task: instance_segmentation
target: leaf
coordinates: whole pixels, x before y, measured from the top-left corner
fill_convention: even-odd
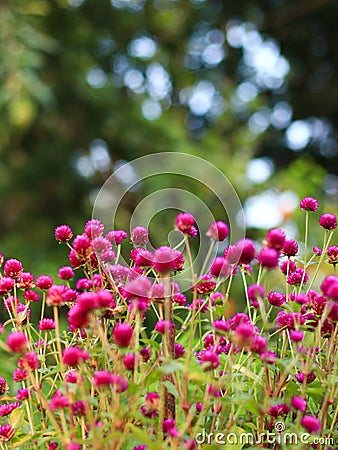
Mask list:
[[[260,384],[262,383],[262,380],[255,374],[249,370],[245,367],[240,365],[241,364],[235,364],[231,367],[234,369],[239,371],[248,377]]]
[[[158,450],[162,447],[160,447],[160,443],[156,444],[154,441],[153,442],[149,436],[148,431],[138,427],[130,423],[128,423],[128,427],[131,431],[134,437],[135,437],[139,440],[141,444],[145,444],[146,445],[150,448],[154,450]]]
[[[240,439],[241,435],[247,434],[244,429],[237,426],[232,426],[234,427],[231,427],[227,435],[226,444],[224,448],[226,450],[241,450],[244,446],[246,443],[245,439]],[[229,442],[230,438],[234,438],[233,439]]]
[[[9,416],[9,422],[11,426],[17,430],[18,429],[20,429],[24,422],[25,413],[23,409],[21,408],[16,408]]]
[[[168,392],[176,398],[180,397],[179,396],[176,386],[168,380],[163,382],[163,385],[167,388]]]

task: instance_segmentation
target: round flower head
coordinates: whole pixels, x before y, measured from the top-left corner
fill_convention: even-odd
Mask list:
[[[229,229],[227,224],[221,221],[217,221],[210,225],[210,226],[206,234],[209,237],[213,240],[218,241],[223,241],[228,237],[229,233]]]
[[[283,248],[285,241],[285,232],[278,228],[274,228],[269,230],[266,236],[265,241],[266,245],[270,248],[273,248],[277,250],[281,250]]]
[[[144,227],[140,226],[136,226],[132,231],[131,236],[131,242],[135,245],[146,245],[148,241],[148,230]]]
[[[18,278],[21,274],[23,270],[23,267],[21,262],[16,259],[10,259],[5,262],[4,267],[4,272],[5,276],[14,278]]]
[[[282,250],[282,253],[288,257],[297,255],[298,251],[298,243],[294,240],[285,240]]]
[[[15,281],[13,278],[5,276],[6,277],[1,278],[0,281],[0,295],[4,295],[8,293],[13,289],[15,285]]]
[[[185,352],[185,348],[181,344],[175,343],[174,348],[174,359],[177,359],[183,356],[184,356]]]
[[[262,267],[266,267],[268,270],[276,268],[278,265],[279,253],[273,248],[262,248],[257,258]]]
[[[315,417],[311,415],[306,415],[302,417],[301,422],[302,425],[309,433],[313,433],[314,434],[319,432],[321,427],[319,420]]]
[[[255,257],[255,253],[256,253],[255,247],[253,241],[249,239],[242,239],[236,242],[236,246],[239,251],[239,256],[238,263],[239,265],[243,265],[250,264]]]
[[[195,219],[191,214],[187,213],[181,213],[176,217],[175,224],[176,229],[191,236],[192,237],[196,237],[197,235],[197,230],[194,226],[195,222]]]
[[[212,351],[210,350],[206,350],[205,352],[204,350],[200,358],[200,364],[203,366],[204,370],[212,370],[217,368],[220,364],[220,359],[218,355]]]
[[[319,223],[323,228],[328,230],[332,230],[336,229],[337,225],[336,215],[330,213],[326,213],[320,216]]]
[[[316,212],[318,208],[318,203],[316,199],[310,197],[306,197],[302,199],[300,203],[300,208],[303,210],[309,211]]]
[[[48,290],[53,284],[53,278],[48,275],[41,275],[37,277],[36,282],[36,287],[40,289],[41,290]]]
[[[96,219],[92,219],[87,222],[84,228],[84,233],[89,239],[93,239],[96,237],[101,237],[104,231],[104,225],[100,220]]]
[[[64,303],[64,295],[66,288],[64,285],[54,285],[49,288],[49,289],[47,293],[46,302],[47,305],[52,306],[62,306]]]
[[[81,259],[81,258],[85,259],[89,257],[92,252],[92,248],[91,241],[86,235],[77,235],[74,240],[73,243],[73,249],[75,252],[77,257]]]
[[[8,346],[13,353],[20,353],[25,351],[28,345],[27,339],[25,334],[22,332],[12,332],[14,333],[10,333],[7,337],[6,342]]]
[[[75,346],[64,349],[63,354],[63,363],[68,366],[73,367],[84,361],[88,359],[90,355],[87,352]]]
[[[68,266],[63,266],[65,267],[61,267],[58,271],[58,277],[63,280],[68,280],[74,277],[74,272],[72,267]]]
[[[163,246],[158,248],[155,252],[154,257],[154,267],[157,272],[162,273],[166,273],[172,271],[178,271],[183,270],[184,264],[184,258],[181,252],[177,250],[174,250],[167,246]]]
[[[61,225],[56,228],[54,233],[55,235],[56,240],[60,242],[67,242],[72,238],[73,234],[72,230],[71,229],[68,225]]]
[[[67,397],[63,395],[61,391],[60,390],[56,390],[53,396],[50,401],[50,408],[52,411],[56,409],[63,409],[68,407],[69,405],[69,401]]]
[[[120,347],[128,347],[130,344],[132,340],[133,334],[133,330],[131,326],[125,323],[121,323],[116,325],[113,331],[113,340],[116,345]]]
[[[216,257],[212,263],[210,269],[210,273],[215,277],[220,277],[218,276],[225,277],[225,278],[229,276],[232,270],[231,265],[226,258],[222,257]]]
[[[29,272],[23,272],[18,276],[17,281],[17,287],[21,289],[29,289],[33,287],[34,287],[34,275]]]
[[[8,389],[6,380],[2,377],[0,375],[0,395],[3,395],[6,391]]]
[[[9,441],[14,435],[15,433],[15,429],[9,424],[4,424],[0,426],[0,441],[5,442]]]
[[[166,320],[160,320],[156,323],[155,328],[155,330],[160,333],[163,334],[173,330],[173,324],[170,322]]]
[[[126,231],[124,230],[112,230],[114,231],[109,231],[106,235],[106,239],[107,239],[114,245],[119,245],[121,244],[123,239],[126,239],[128,235]]]
[[[329,246],[327,249],[326,256],[327,254],[327,262],[334,265],[338,263],[338,246]]]
[[[112,246],[111,242],[107,239],[101,236],[98,236],[93,238],[92,243],[93,250],[99,255],[102,255],[110,251]]]

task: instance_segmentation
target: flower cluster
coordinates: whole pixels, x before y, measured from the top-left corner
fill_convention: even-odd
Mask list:
[[[34,448],[47,445],[47,449],[118,448],[132,449],[171,448],[194,449],[198,444],[195,438],[201,430],[237,432],[239,427],[260,437],[282,420],[289,433],[304,433],[336,439],[337,393],[338,277],[335,272],[338,256],[338,247],[331,242],[336,226],[336,215],[323,213],[318,220],[324,234],[323,246],[308,250],[308,235],[302,243],[288,237],[282,229],[273,228],[259,241],[244,238],[230,244],[228,224],[216,220],[205,232],[217,254],[210,260],[211,250],[199,276],[195,267],[186,268],[186,258],[193,264],[189,240],[198,234],[195,218],[185,211],[177,216],[174,227],[183,234],[187,255],[166,245],[150,251],[148,229],[136,226],[129,235],[132,248],[128,266],[120,262],[121,246],[128,236],[125,230],[105,230],[104,224],[98,219],[89,220],[80,234],[75,235],[67,224],[55,228],[55,239],[69,249],[68,264],[56,270],[57,278],[25,272],[21,262],[13,258],[3,260],[0,289],[7,321],[1,326],[3,348],[15,363],[11,380],[0,375],[0,442],[3,448]],[[316,214],[319,207],[316,199],[306,197],[299,203],[303,215]],[[192,273],[188,288],[184,291],[179,281],[182,274]],[[41,304],[38,318],[31,311],[31,303]],[[278,448],[267,440],[263,448]],[[224,241],[226,250],[219,251],[218,243]]]

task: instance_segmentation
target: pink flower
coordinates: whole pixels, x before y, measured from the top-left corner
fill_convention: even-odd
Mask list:
[[[327,249],[326,256],[327,254],[327,262],[334,265],[338,263],[338,246],[329,246]]]
[[[41,331],[46,331],[55,329],[55,323],[53,319],[49,318],[44,318],[39,321],[38,328]]]
[[[304,275],[304,269],[302,268],[297,268],[295,271],[290,273],[287,278],[287,283],[290,285],[300,285],[303,280],[304,285],[308,280],[308,274],[306,271]]]
[[[291,399],[291,405],[296,409],[304,413],[306,411],[307,403],[305,399],[301,397],[297,396],[293,396]]]
[[[95,372],[93,378],[93,382],[94,386],[98,387],[102,386],[106,386],[111,384],[113,379],[113,374],[112,374],[109,372],[104,370],[100,370],[100,371]]]
[[[213,280],[211,275],[205,274],[196,282],[196,284],[191,286],[191,290],[194,291],[196,288],[196,292],[200,295],[204,295],[209,293],[215,290],[217,285],[215,281]],[[230,264],[223,258],[225,262],[225,265],[229,267],[231,270]],[[223,272],[223,269],[220,270]]]
[[[295,342],[299,342],[303,340],[304,338],[305,333],[303,331],[299,330],[292,330],[289,332],[291,341]]]
[[[100,255],[102,255],[111,250],[112,245],[110,241],[103,237],[100,236],[93,238],[92,243],[93,250]]]
[[[73,242],[73,248],[76,253],[77,258],[82,258],[86,260],[90,255],[92,252],[92,247],[90,239],[85,235],[77,235]]]
[[[247,291],[248,297],[251,301],[253,300],[257,300],[257,298],[259,298],[263,299],[265,296],[265,288],[261,285],[255,284],[253,284],[248,286],[248,290]]]
[[[197,235],[197,230],[194,226],[195,222],[195,218],[189,213],[181,213],[176,217],[175,224],[176,229],[191,236],[192,237],[196,237]]]
[[[243,265],[250,264],[254,258],[256,252],[254,244],[252,240],[248,239],[242,239],[238,241],[237,240],[236,245],[237,249],[239,249],[239,256],[238,265]]]
[[[270,291],[267,298],[270,304],[274,306],[281,307],[286,300],[286,295],[278,292],[276,291]]]
[[[84,228],[84,234],[90,239],[94,239],[94,238],[102,236],[102,235],[104,231],[104,225],[100,220],[96,219],[92,219],[87,222]]]
[[[133,328],[129,325],[125,323],[120,323],[115,326],[115,327],[113,331],[113,340],[116,345],[120,347],[124,347],[125,348],[129,346],[132,340],[133,334]]]
[[[204,370],[212,370],[217,368],[220,364],[220,359],[218,355],[212,351],[210,350],[206,350],[202,352],[200,359],[200,364],[204,366]]]
[[[63,395],[61,391],[60,390],[56,390],[51,400],[50,401],[50,406],[51,410],[59,409],[63,409],[69,406],[69,401],[67,397]]]
[[[89,358],[90,354],[85,351],[75,346],[67,348],[63,350],[63,363],[68,366],[73,367],[77,365],[81,362],[85,361]]]
[[[229,233],[229,229],[227,224],[221,221],[217,221],[210,225],[210,226],[206,234],[209,237],[213,240],[218,241],[223,241],[228,237]]]
[[[10,259],[5,262],[4,268],[4,272],[5,276],[14,278],[18,278],[21,274],[23,270],[23,266],[21,262],[16,259]]]
[[[75,384],[79,381],[80,377],[77,371],[73,370],[69,370],[71,371],[67,372],[65,379],[68,383]]]
[[[262,267],[264,267],[268,269],[269,270],[276,268],[278,265],[279,253],[273,248],[262,248],[257,258]]]
[[[67,444],[66,449],[67,450],[81,450],[81,445],[75,442],[71,442]]]
[[[16,397],[16,399],[22,401],[22,400],[26,400],[28,399],[30,395],[30,391],[26,388],[22,388],[18,390]]]
[[[289,259],[282,261],[280,265],[280,268],[283,274],[286,275],[289,273],[294,272],[296,269],[297,268],[295,262],[290,259]]]
[[[131,298],[148,299],[152,285],[152,283],[149,278],[142,276],[141,276],[132,281],[131,281],[124,286],[123,291],[125,297],[127,298]]]
[[[10,333],[7,337],[6,342],[11,351],[15,353],[20,353],[25,351],[28,345],[28,342],[26,336],[23,332],[12,332],[14,333]]]
[[[229,276],[232,270],[231,265],[225,257],[216,257],[212,263],[210,268],[210,272],[214,277],[218,277],[220,276],[225,278]]]
[[[328,213],[322,214],[319,220],[319,224],[325,229],[330,230],[334,230],[337,226],[337,222],[336,217],[334,214]]]
[[[80,328],[84,328],[89,325],[90,321],[90,317],[86,311],[85,312],[80,308],[76,305],[75,304],[68,312],[67,317],[69,325],[75,328],[75,329]]]
[[[127,370],[133,371],[135,367],[136,358],[134,353],[129,353],[124,356],[123,361],[124,365]]]
[[[131,241],[133,244],[134,245],[146,245],[148,241],[148,230],[144,227],[140,226],[136,226],[132,231],[131,236]]]
[[[266,244],[269,248],[273,248],[279,251],[283,248],[286,239],[284,231],[278,228],[274,228],[269,230],[266,236],[265,240]]]
[[[311,415],[306,415],[302,417],[301,422],[302,425],[309,433],[314,434],[319,432],[321,427],[319,420],[315,417]]]
[[[13,381],[16,382],[20,382],[26,380],[28,376],[27,371],[23,369],[16,369],[13,373]]]
[[[40,289],[41,290],[48,290],[53,284],[53,278],[47,275],[41,275],[37,277],[36,282],[36,287]]]
[[[2,377],[0,375],[0,395],[3,395],[6,391],[8,388],[6,380]]]
[[[13,278],[9,277],[2,277],[4,278],[0,279],[0,295],[3,295],[9,293],[13,288],[15,284],[15,280]]]
[[[160,333],[163,334],[173,330],[173,324],[170,322],[166,320],[160,320],[156,323],[155,328],[155,330]]]
[[[37,354],[34,352],[27,352],[19,359],[18,364],[20,368],[25,369],[29,368],[33,370],[37,369],[39,366],[39,360]]]
[[[71,229],[68,225],[61,225],[56,228],[54,233],[55,235],[56,240],[60,242],[67,242],[72,238],[73,234],[72,230]]]
[[[50,306],[60,306],[64,305],[65,301],[64,300],[64,295],[66,288],[66,286],[62,285],[52,285],[48,290],[46,300],[46,304]]]
[[[6,416],[10,414],[13,411],[20,406],[20,403],[16,402],[11,402],[13,403],[4,404],[0,406],[0,417]]]
[[[7,424],[4,424],[0,426],[0,441],[5,442],[9,441],[14,435],[15,434],[15,430],[11,425]]]
[[[126,239],[128,235],[126,231],[122,230],[115,230],[113,231],[109,231],[106,235],[106,239],[107,239],[114,245],[119,245],[121,244],[123,239]]]
[[[23,272],[18,276],[17,281],[17,287],[21,289],[29,289],[33,287],[34,287],[34,275],[29,272]]]
[[[178,343],[175,343],[174,348],[174,359],[177,359],[184,356],[185,352],[184,346]]]
[[[23,296],[27,301],[31,302],[35,302],[39,301],[40,297],[38,293],[34,291],[29,289],[24,292]]]
[[[313,211],[311,212],[316,212],[318,208],[318,203],[316,199],[310,197],[306,197],[302,199],[300,203],[300,207],[302,210]]]
[[[290,411],[290,407],[287,405],[283,403],[279,404],[277,404],[272,406],[268,412],[268,414],[275,418],[282,415],[287,415]]]
[[[162,273],[166,273],[172,271],[178,271],[183,270],[184,264],[184,259],[182,254],[179,250],[174,250],[167,246],[163,246],[158,248],[155,252],[154,257],[154,267],[157,272]]]
[[[130,255],[132,260],[134,261],[137,266],[142,267],[150,267],[153,265],[154,255],[150,251],[143,248],[133,248]]]
[[[288,257],[297,255],[298,251],[298,243],[294,240],[285,240],[282,250],[282,253]]]
[[[63,266],[65,267],[61,267],[58,272],[58,277],[63,280],[68,280],[74,277],[74,271],[72,267],[68,266]]]

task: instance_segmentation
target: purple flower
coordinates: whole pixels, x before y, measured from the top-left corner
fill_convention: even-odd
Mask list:
[[[210,272],[214,277],[218,277],[220,276],[225,278],[229,276],[231,272],[232,269],[230,264],[226,258],[222,257],[216,257],[212,263],[210,268]]]
[[[274,306],[281,307],[286,300],[286,295],[278,292],[276,291],[270,291],[268,294],[267,298],[270,304]]]
[[[196,237],[197,235],[197,230],[194,226],[195,222],[195,218],[189,213],[181,213],[176,217],[175,224],[176,229],[191,236],[192,237]]]
[[[131,326],[125,323],[121,323],[116,325],[113,331],[113,340],[114,342],[117,346],[126,348],[130,345],[133,335],[133,330]]]
[[[300,203],[300,207],[302,210],[313,211],[311,212],[316,212],[318,208],[318,203],[316,199],[310,197],[306,197],[302,199]]]
[[[257,258],[262,267],[264,267],[270,270],[276,268],[278,265],[279,254],[278,251],[273,248],[262,248]]]
[[[274,228],[269,230],[266,236],[265,241],[267,247],[276,249],[276,250],[280,251],[283,247],[286,239],[284,231],[278,228]]]
[[[337,226],[337,222],[336,217],[334,214],[328,213],[322,214],[319,220],[319,224],[325,229],[330,230],[334,230]]]
[[[221,221],[217,221],[210,225],[210,226],[207,232],[206,233],[207,236],[216,241],[224,241],[227,237],[229,233],[229,229],[227,224]]]
[[[132,231],[131,236],[131,242],[135,245],[146,245],[148,241],[148,230],[144,227],[140,226],[136,226]]]
[[[220,359],[218,355],[212,351],[210,350],[206,350],[204,351],[203,351],[200,357],[200,364],[204,366],[204,370],[209,370],[216,369],[220,364]]]
[[[298,251],[298,243],[294,240],[285,240],[282,251],[282,253],[288,257],[297,255]]]
[[[311,415],[306,415],[302,417],[301,422],[302,425],[309,433],[314,434],[319,432],[321,427],[319,420],[315,417]]]

